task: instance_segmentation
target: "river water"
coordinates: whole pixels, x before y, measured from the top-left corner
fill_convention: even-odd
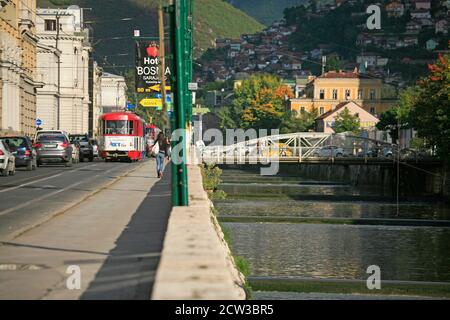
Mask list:
[[[220,219],[233,218],[233,222],[224,222],[223,226],[231,231],[232,247],[234,253],[246,259],[250,263],[251,276],[275,278],[280,277],[293,277],[323,279],[365,280],[368,276],[367,267],[374,264],[380,267],[383,280],[404,281],[450,282],[450,208],[441,203],[417,201],[398,204],[373,188],[356,188],[341,182],[315,181],[304,180],[300,177],[264,177],[234,170],[224,170],[221,188],[228,193],[228,199],[214,202]],[[287,223],[276,218],[312,218],[319,219],[319,223]],[[359,224],[341,224],[339,219],[355,219]],[[260,217],[272,217],[273,222],[259,222]],[[365,224],[366,220],[375,219],[375,223]],[[245,217],[245,223],[239,220]]]

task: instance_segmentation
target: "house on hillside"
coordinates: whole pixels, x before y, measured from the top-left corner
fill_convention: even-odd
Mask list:
[[[360,123],[360,128],[368,130],[373,129],[379,121],[377,117],[363,109],[360,105],[352,101],[347,102],[343,102],[337,105],[331,110],[321,115],[315,119],[316,129],[317,132],[334,133],[333,126],[335,122],[336,117],[347,108],[349,110],[350,114],[358,116]]]

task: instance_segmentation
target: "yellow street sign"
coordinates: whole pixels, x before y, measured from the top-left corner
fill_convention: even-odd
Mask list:
[[[162,107],[162,99],[146,98],[145,98],[141,100],[140,103],[143,107]]]
[[[159,84],[157,85],[153,85],[155,86],[150,87],[151,90],[159,92],[161,91],[161,85]],[[171,86],[166,86],[165,89],[166,91],[170,91],[171,90]]]

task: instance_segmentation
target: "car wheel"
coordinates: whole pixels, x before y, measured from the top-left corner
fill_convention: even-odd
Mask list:
[[[79,158],[80,162],[84,162],[84,157],[79,156],[81,157]]]
[[[27,162],[27,166],[26,170],[28,171],[32,171],[33,169],[33,160],[31,160]]]
[[[0,170],[0,175],[6,177],[7,177],[9,173],[7,169],[3,169],[5,170]]]
[[[94,161],[94,157],[92,156],[89,157],[89,162],[93,162]]]

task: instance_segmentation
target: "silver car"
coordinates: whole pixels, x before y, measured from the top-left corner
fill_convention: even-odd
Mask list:
[[[343,148],[335,146],[324,146],[315,151],[314,150],[313,156],[316,157],[340,157],[347,156],[346,152],[343,149]]]
[[[4,176],[13,175],[15,174],[15,156],[11,153],[9,145],[3,140],[0,139],[0,175]]]
[[[72,155],[73,149],[72,145],[65,134],[54,134],[48,133],[50,134],[40,134],[37,139],[35,146],[37,153],[37,162],[38,166],[48,162],[55,162],[64,163],[66,167],[72,166]]]

